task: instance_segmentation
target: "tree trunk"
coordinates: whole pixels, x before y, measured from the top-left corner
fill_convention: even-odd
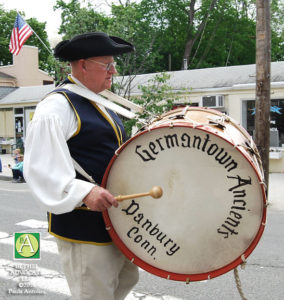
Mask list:
[[[257,19],[256,22],[256,103],[255,126],[255,140],[262,160],[265,180],[268,188],[269,172],[269,158],[270,136],[270,75],[271,45],[270,22],[270,1],[266,0],[256,0]]]
[[[194,44],[204,29],[208,18],[211,12],[214,8],[216,3],[219,0],[211,0],[211,3],[206,15],[205,16],[202,22],[200,23],[196,32],[193,36],[192,34],[193,30],[194,19],[195,13],[195,6],[196,0],[192,0],[191,2],[190,0],[190,8],[188,14],[188,18],[189,32],[185,47],[185,49],[182,62],[181,69],[184,70],[190,65],[189,60]]]

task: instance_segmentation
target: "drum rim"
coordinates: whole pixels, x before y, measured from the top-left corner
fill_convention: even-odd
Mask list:
[[[161,118],[168,116],[172,114],[183,112],[187,107],[187,110],[185,111],[198,111],[212,113],[212,114],[220,116],[220,117],[225,116],[231,124],[232,125],[240,131],[245,137],[249,139],[251,137],[249,133],[247,131],[242,125],[238,123],[228,115],[227,115],[223,113],[218,110],[206,107],[184,106],[186,107],[183,107],[179,108],[163,113],[161,116]]]
[[[103,211],[102,213],[106,228],[113,241],[122,253],[132,262],[146,271],[160,277],[172,280],[189,282],[192,281],[200,281],[214,278],[224,274],[232,270],[246,261],[246,260],[256,247],[262,236],[266,224],[267,208],[267,202],[264,184],[263,185],[258,171],[250,159],[248,159],[247,155],[237,147],[235,147],[245,159],[248,161],[256,175],[260,185],[262,193],[263,205],[261,223],[256,235],[252,242],[248,246],[242,255],[238,257],[230,263],[222,267],[215,270],[198,274],[183,274],[171,272],[155,267],[146,262],[137,256],[125,245],[116,232],[109,217],[108,210]],[[102,180],[102,187],[106,187],[109,174],[112,166],[119,155],[131,142],[140,136],[154,130],[165,128],[169,128],[170,124],[162,124],[156,127],[153,127],[149,130],[145,129],[129,139],[119,148],[117,150],[109,163]],[[174,124],[174,127],[188,127],[203,131],[208,133],[208,131],[201,127],[196,128],[190,124],[181,121]],[[210,130],[209,133],[215,135],[233,146],[235,145],[216,132]]]

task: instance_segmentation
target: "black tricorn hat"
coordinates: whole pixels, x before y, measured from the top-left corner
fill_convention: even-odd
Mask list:
[[[134,51],[135,47],[130,43],[118,37],[110,36],[103,32],[91,32],[89,33],[81,34],[74,37],[70,40],[66,40],[62,41],[55,47],[54,52],[54,56],[59,59],[63,61],[74,61],[80,59],[85,59],[90,57],[101,56],[113,56],[122,54]]]

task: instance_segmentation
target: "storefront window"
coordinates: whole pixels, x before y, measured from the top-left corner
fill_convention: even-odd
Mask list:
[[[15,108],[14,111],[15,115],[20,114],[20,115],[23,114],[23,108]]]
[[[270,112],[270,145],[276,147],[282,146],[283,143],[284,145],[284,99],[272,99],[271,101]],[[255,118],[255,100],[248,100],[247,102],[246,100],[247,107],[246,111],[247,115],[247,131],[253,136],[254,136],[254,132],[255,124],[254,126]]]

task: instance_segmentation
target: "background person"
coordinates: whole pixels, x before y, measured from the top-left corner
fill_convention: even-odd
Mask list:
[[[55,49],[55,56],[64,61],[70,61],[72,72],[60,87],[56,89],[37,105],[33,120],[29,123],[25,145],[25,154],[24,175],[38,203],[48,211],[49,232],[55,236],[67,280],[74,300],[78,299],[85,300],[103,300],[124,299],[138,280],[138,268],[126,259],[112,242],[105,228],[101,212],[112,206],[117,207],[118,203],[110,192],[100,186],[106,168],[115,151],[124,141],[125,135],[122,123],[115,113],[79,95],[69,91],[66,84],[77,86],[95,94],[111,87],[112,77],[116,72],[114,56],[133,51],[134,47],[129,43],[117,37],[109,36],[105,33],[95,32],[76,36],[70,40],[60,42]],[[85,177],[76,172],[73,165],[72,158],[95,180],[96,184],[87,181]]]
[[[19,162],[19,160],[18,159],[21,154],[21,149],[18,148],[14,150],[13,153],[12,157],[14,158],[15,164]]]
[[[18,154],[17,160],[18,162],[12,167],[9,165],[7,166],[11,167],[12,172],[13,176],[12,182],[16,183],[20,183],[25,182],[24,178],[23,173],[24,156],[20,154],[19,156]]]

